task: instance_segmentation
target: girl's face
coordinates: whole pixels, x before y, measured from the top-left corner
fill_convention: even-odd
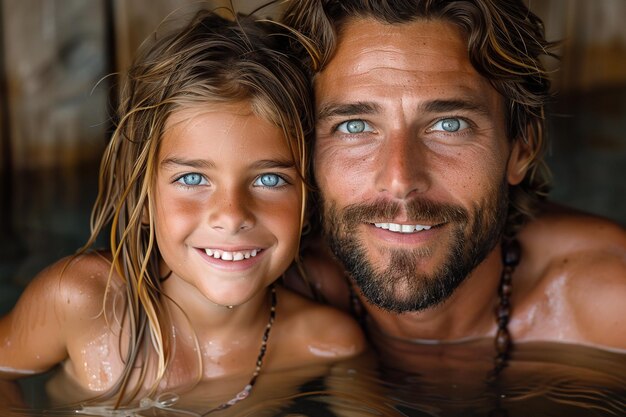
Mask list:
[[[248,103],[230,105],[218,104],[175,111],[168,119],[159,149],[154,201],[156,238],[163,260],[172,271],[172,276],[167,280],[178,280],[194,294],[205,298],[219,305],[240,305],[260,293],[286,269],[294,258],[300,235],[300,218],[302,198],[301,182],[291,153],[281,130],[253,113]]]

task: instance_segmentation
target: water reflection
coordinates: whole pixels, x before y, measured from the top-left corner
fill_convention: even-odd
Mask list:
[[[349,361],[337,364],[329,369],[311,368],[264,374],[248,399],[229,409],[210,414],[217,416],[348,416],[609,416],[626,416],[626,354],[558,343],[527,343],[516,346],[508,366],[495,379],[491,378],[493,349],[491,339],[444,345],[426,345],[389,340],[384,343],[388,349],[393,347],[398,355],[387,355],[384,362],[378,362],[371,352]],[[172,396],[149,400],[134,405],[135,409],[116,414],[109,409],[83,409],[79,407],[48,408],[44,411],[44,402],[29,404],[29,409],[13,410],[14,415],[76,415],[80,410],[87,415],[132,416],[199,416],[221,401],[219,386],[237,386],[239,381],[227,381],[226,384],[206,383],[179,397]],[[49,392],[60,394],[59,381],[48,379]]]

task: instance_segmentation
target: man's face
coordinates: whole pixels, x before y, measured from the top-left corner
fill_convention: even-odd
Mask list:
[[[505,134],[503,100],[488,82],[475,71],[468,59],[465,39],[456,27],[443,21],[420,21],[399,25],[383,24],[371,19],[351,20],[344,26],[336,52],[328,66],[315,77],[315,85],[318,121],[314,160],[314,173],[322,195],[325,231],[334,252],[343,263],[370,302],[387,310],[399,312],[420,310],[441,303],[486,256],[499,240],[508,205],[507,184],[520,181],[521,159],[518,151],[509,162],[512,148]]]

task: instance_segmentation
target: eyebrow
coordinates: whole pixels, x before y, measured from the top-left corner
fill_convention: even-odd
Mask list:
[[[381,106],[376,103],[370,102],[356,102],[343,104],[329,103],[321,107],[318,113],[318,122],[331,117],[375,114],[381,112]],[[462,110],[475,112],[481,114],[488,115],[490,113],[487,107],[479,103],[468,100],[449,100],[439,99],[425,102],[419,106],[420,111],[431,113],[443,113]]]
[[[357,103],[338,104],[334,103],[330,103],[321,107],[317,116],[318,120],[322,120],[333,117],[342,116],[350,116],[366,114],[373,114],[380,112],[381,108],[378,104],[370,102],[355,102]]]
[[[170,157],[165,159],[161,162],[161,166],[166,169],[182,166],[197,169],[212,169],[216,168],[216,164],[212,160],[196,159],[187,159],[175,157]],[[255,161],[250,167],[254,169],[284,169],[295,168],[295,162],[289,159],[282,159],[267,159]]]
[[[438,113],[443,113],[461,110],[471,111],[482,114],[488,115],[490,113],[487,107],[477,102],[465,100],[434,100],[424,103],[421,107],[424,112]]]
[[[286,169],[295,168],[295,163],[293,160],[285,159],[270,159],[266,160],[262,160],[256,161],[251,165],[252,168],[261,169],[272,169],[276,168],[281,169]]]
[[[171,167],[180,166],[185,166],[193,168],[200,169],[215,168],[215,164],[210,160],[198,159],[186,159],[175,157],[170,157],[162,160],[160,166],[166,169]]]

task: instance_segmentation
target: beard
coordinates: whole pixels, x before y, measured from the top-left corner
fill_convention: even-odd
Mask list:
[[[471,208],[471,212],[460,206],[439,203],[419,198],[403,202],[376,201],[370,204],[353,204],[339,211],[336,206],[322,199],[324,231],[333,253],[343,265],[369,303],[390,312],[400,313],[425,310],[447,300],[473,270],[483,261],[501,239],[508,209],[508,184],[504,181],[498,188],[489,192],[486,197]],[[418,265],[432,255],[430,249],[400,249],[380,248],[380,255],[389,261],[386,266],[373,264],[361,239],[354,232],[360,225],[386,221],[397,216],[403,209],[410,224],[445,224],[451,229],[450,241],[444,261],[431,274],[419,272]]]

